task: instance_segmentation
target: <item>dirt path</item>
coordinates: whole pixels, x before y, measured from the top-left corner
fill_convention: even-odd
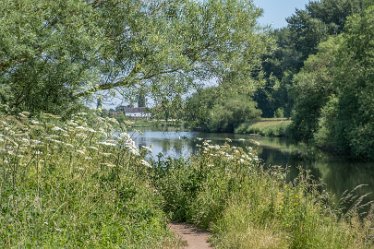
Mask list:
[[[169,224],[169,226],[170,230],[174,232],[177,236],[181,238],[181,240],[185,242],[185,249],[212,249],[214,248],[209,245],[208,240],[210,234],[196,228],[191,225],[185,224],[180,224],[172,223],[174,224]]]

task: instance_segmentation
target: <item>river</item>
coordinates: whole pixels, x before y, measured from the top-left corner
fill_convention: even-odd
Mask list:
[[[297,144],[286,139],[278,138],[271,138],[248,135],[194,132],[160,131],[145,130],[141,132],[130,132],[138,147],[145,146],[149,147],[152,151],[149,156],[156,160],[161,154],[163,158],[170,157],[176,158],[181,157],[188,158],[192,153],[197,153],[199,148],[195,145],[201,143],[200,138],[212,141],[211,144],[223,144],[226,138],[232,139],[232,145],[244,147],[251,146],[256,149],[259,157],[267,166],[276,165],[290,168],[291,175],[296,175],[299,167],[309,170],[315,179],[318,179],[321,183],[325,185],[327,190],[338,198],[347,190],[353,190],[357,185],[366,184],[356,192],[361,195],[374,192],[374,162],[366,162],[368,163],[350,161],[341,157],[332,156],[304,144]],[[370,194],[367,200],[374,200],[374,195]],[[253,140],[257,141],[260,145],[254,145]]]

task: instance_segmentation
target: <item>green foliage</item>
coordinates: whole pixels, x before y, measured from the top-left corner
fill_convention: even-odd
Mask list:
[[[306,10],[297,10],[292,16],[287,19],[290,36],[294,48],[302,54],[301,59],[302,61],[306,60],[308,56],[317,52],[318,44],[323,41],[330,35],[335,35],[340,33],[343,31],[346,20],[351,14],[359,12],[363,6],[360,6],[363,1],[359,0],[323,0],[321,1],[312,1],[306,5]]]
[[[314,56],[309,57],[300,73],[296,77],[296,83],[293,89],[295,98],[295,113],[293,117],[293,128],[297,137],[305,139],[315,138],[318,145],[359,158],[374,159],[373,143],[374,139],[373,127],[374,121],[373,83],[374,73],[373,55],[374,45],[372,41],[374,36],[373,29],[373,5],[361,13],[351,16],[348,20],[345,31],[340,37],[332,38],[320,45],[320,51]]]
[[[235,131],[235,133],[244,134],[256,134],[264,136],[273,137],[278,137],[289,136],[289,129],[291,122],[291,120],[281,119],[263,119],[254,122],[246,123],[241,124]]]
[[[248,100],[248,97],[244,96],[237,96],[233,95],[226,99],[221,100],[211,109],[209,113],[209,117],[208,130],[221,132],[224,131],[232,132],[242,123],[249,120],[256,118],[260,116],[260,111],[256,109],[255,102]]]
[[[192,122],[193,127],[202,129],[207,131],[224,132],[232,132],[242,123],[251,120],[260,116],[260,111],[256,107],[254,103],[247,94],[239,93],[235,91],[231,91],[224,87],[212,87],[210,88],[202,89],[187,99],[185,111],[186,120]]]
[[[260,63],[260,56],[271,46],[266,34],[259,32],[256,21],[262,12],[254,6],[253,1],[229,1],[159,0],[155,1],[129,0],[90,1],[74,0],[64,1],[32,0],[18,1],[3,0],[2,5],[2,14],[0,21],[0,100],[7,103],[13,110],[28,110],[35,113],[41,110],[56,113],[72,109],[80,101],[79,97],[88,96],[96,92],[116,89],[141,88],[144,93],[151,92],[157,95],[165,94],[165,89],[184,90],[198,81],[214,78],[221,79],[233,73],[237,79],[245,79]]]
[[[154,107],[150,110],[153,118],[159,120],[163,120],[167,122],[170,120],[181,120],[183,115],[183,101],[179,93],[175,94],[169,94],[172,96],[168,97],[163,96],[160,102]]]
[[[327,40],[330,35],[337,35],[343,32],[347,18],[354,13],[360,13],[366,5],[367,7],[371,0],[366,1],[360,0],[323,0],[319,1],[310,1],[303,10],[298,10],[291,16],[287,19],[288,27],[279,30],[275,30],[272,34],[277,43],[278,48],[264,55],[263,65],[266,82],[265,85],[256,92],[255,99],[263,113],[263,117],[273,117],[277,108],[284,108],[286,117],[291,116],[291,111],[294,104],[293,94],[289,92],[293,85],[293,76],[303,67],[305,62],[309,56],[315,54],[319,49],[319,44]]]
[[[91,119],[80,113],[63,125],[57,116],[44,114],[38,119],[30,119],[25,112],[18,116],[2,116],[0,123],[0,176],[0,211],[0,247],[5,248],[145,248],[154,247],[161,248],[168,243],[172,243],[166,227],[165,216],[160,208],[161,198],[150,186],[147,180],[147,164],[138,154],[127,134],[112,138],[114,120],[98,118]]]
[[[320,44],[318,53],[309,57],[301,71],[295,76],[294,85],[292,88],[292,93],[294,101],[294,112],[292,116],[293,123],[291,129],[293,136],[303,140],[307,140],[312,138],[314,133],[317,129],[321,109],[326,103],[330,95],[334,93],[336,89],[333,84],[333,71],[336,63],[335,58],[338,52],[339,44],[341,41],[341,37],[332,37],[328,40]]]
[[[274,116],[276,118],[284,118],[284,108],[280,107],[281,108],[276,109]]]
[[[82,89],[82,86],[98,80],[98,75],[93,67],[98,63],[97,56],[106,39],[101,36],[102,29],[96,25],[95,20],[98,16],[91,7],[83,1],[46,1],[26,0],[21,2],[17,1],[4,0],[1,4],[0,35],[0,101],[7,104],[16,111],[23,110],[35,111],[42,110],[55,113],[60,111],[65,112],[75,108],[76,103],[73,99],[73,94]]]
[[[372,248],[373,244],[369,241],[370,233],[370,228],[374,221],[370,215],[361,223],[357,220],[357,216],[352,213],[339,221],[336,214],[331,207],[326,205],[326,196],[319,194],[310,179],[303,173],[291,183],[285,182],[287,172],[276,167],[265,170],[259,162],[256,156],[251,150],[247,151],[226,144],[222,146],[213,146],[205,142],[201,154],[192,158],[190,162],[176,161],[169,161],[165,164],[161,164],[156,170],[155,179],[155,185],[165,199],[165,211],[170,212],[173,219],[180,221],[188,221],[204,228],[209,228],[213,233],[213,243],[218,248],[269,248],[312,249],[329,248],[333,249],[366,248]]]
[[[334,76],[334,82],[337,89],[336,99],[331,99],[332,103],[324,108],[324,114],[321,119],[319,128],[323,131],[317,134],[319,138],[323,137],[324,141],[323,145],[336,144],[335,148],[341,151],[345,151],[359,157],[374,159],[373,143],[374,135],[373,130],[374,118],[374,87],[373,83],[374,73],[373,52],[374,48],[374,44],[372,40],[374,37],[373,27],[374,18],[373,20],[374,7],[370,6],[365,12],[360,15],[354,15],[349,19],[346,32],[343,36],[344,40],[341,48],[337,57],[337,67]],[[330,118],[328,115],[335,113]],[[326,131],[325,135],[321,134]]]

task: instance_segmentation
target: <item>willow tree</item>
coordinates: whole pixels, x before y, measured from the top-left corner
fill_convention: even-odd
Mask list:
[[[166,82],[174,84],[177,89],[184,89],[195,82],[213,78],[219,81],[229,75],[233,82],[246,83],[252,72],[259,69],[260,56],[268,49],[270,44],[266,35],[257,28],[256,20],[262,12],[254,6],[252,1],[226,0],[195,1],[191,0],[155,0],[151,1],[133,0],[98,0],[94,1],[72,0],[49,1],[45,0],[4,0],[0,6],[0,99],[14,108],[27,109],[32,111],[43,110],[55,112],[79,102],[82,97],[86,97],[98,91],[138,87],[143,87],[155,91],[164,90]]]

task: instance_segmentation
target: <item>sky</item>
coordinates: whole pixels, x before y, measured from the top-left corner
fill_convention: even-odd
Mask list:
[[[305,5],[310,1],[308,0],[254,0],[255,5],[263,9],[264,11],[263,16],[259,19],[259,23],[263,25],[270,25],[274,28],[279,28],[287,26],[287,22],[286,22],[285,18],[290,16],[294,13],[296,8],[301,9],[305,9]]]

